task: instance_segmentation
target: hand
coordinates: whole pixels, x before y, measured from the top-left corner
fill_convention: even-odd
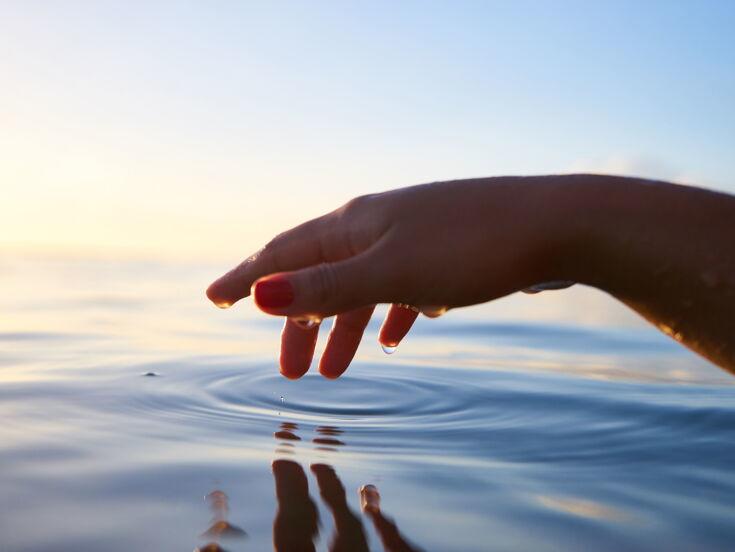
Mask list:
[[[496,178],[427,184],[354,199],[338,209],[277,236],[261,250],[212,284],[206,293],[218,306],[228,306],[253,293],[257,307],[269,314],[288,317],[283,331],[280,363],[282,373],[289,378],[300,378],[310,367],[319,327],[307,323],[337,314],[318,370],[330,379],[341,375],[351,362],[376,303],[392,303],[379,335],[380,344],[393,348],[403,339],[421,310],[430,317],[452,308],[485,302],[548,280],[570,280],[565,272],[556,196],[559,183],[556,177],[533,177],[525,178]]]

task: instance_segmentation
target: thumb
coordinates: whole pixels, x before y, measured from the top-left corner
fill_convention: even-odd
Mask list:
[[[296,271],[273,274],[257,280],[253,285],[252,292],[256,305],[266,313],[285,316],[307,316],[322,318],[379,302],[386,294],[385,283],[385,270],[381,270],[375,258],[367,252],[338,262],[320,264]]]

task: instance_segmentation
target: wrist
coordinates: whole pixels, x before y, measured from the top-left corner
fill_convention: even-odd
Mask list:
[[[529,270],[534,283],[558,281],[571,281],[593,285],[597,271],[595,267],[600,240],[600,231],[594,220],[601,214],[590,207],[596,200],[603,177],[594,175],[531,176],[529,195],[534,198],[530,205],[531,210],[527,217],[533,221],[529,249],[532,259]]]
[[[682,190],[682,186],[634,178],[603,175],[580,174],[550,177],[548,198],[551,233],[554,239],[555,262],[551,263],[556,279],[567,279],[599,288],[615,294],[628,288],[628,280],[635,277],[631,272],[631,266],[637,266],[635,259],[653,253],[647,245],[656,224],[658,214],[687,199],[679,193],[671,194],[671,190]]]

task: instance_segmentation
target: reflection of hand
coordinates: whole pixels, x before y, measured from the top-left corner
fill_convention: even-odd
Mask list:
[[[307,551],[314,550],[313,540],[318,534],[318,511],[308,492],[308,483],[305,473],[298,463],[288,460],[275,460],[272,466],[275,479],[278,509],[274,523],[273,541],[275,550],[280,552]],[[335,522],[335,534],[329,550],[336,552],[347,551],[361,552],[368,550],[361,522],[349,508],[347,504],[344,488],[331,467],[322,464],[312,465],[312,470],[316,477],[322,498],[332,512]]]
[[[549,199],[556,189],[555,180],[540,178],[501,178],[429,184],[358,198],[335,211],[279,235],[260,252],[211,285],[207,295],[217,304],[231,304],[248,295],[252,284],[256,303],[266,313],[297,317],[338,315],[319,367],[323,376],[338,377],[351,361],[376,303],[394,303],[379,336],[385,346],[396,346],[410,328],[418,312],[397,304],[418,306],[429,315],[448,308],[484,302],[544,281],[566,279],[557,257],[549,263],[551,255],[557,253],[560,240],[554,205]],[[316,327],[304,329],[290,320],[284,330],[280,368],[287,377],[301,377],[309,368],[318,331]]]
[[[278,506],[273,528],[273,537],[274,549],[278,552],[314,551],[314,540],[318,533],[318,511],[308,492],[308,483],[305,473],[299,464],[290,460],[279,459],[273,462],[272,467],[276,485],[276,494]],[[335,531],[329,546],[330,552],[365,552],[369,550],[363,524],[357,515],[349,508],[344,487],[333,468],[324,464],[313,464],[310,469],[316,478],[321,497],[333,515]],[[378,508],[366,511],[373,521],[387,552],[417,552],[404,541],[394,523],[383,517]]]

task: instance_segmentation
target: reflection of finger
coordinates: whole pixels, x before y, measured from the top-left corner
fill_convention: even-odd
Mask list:
[[[242,529],[226,520],[220,520],[214,522],[210,528],[202,534],[201,533],[200,538],[213,539],[219,540],[224,538],[229,539],[240,539],[246,537],[247,533]]]
[[[335,524],[335,534],[329,549],[333,552],[341,551],[360,552],[368,552],[367,540],[361,520],[351,511],[347,504],[345,489],[332,467],[324,464],[315,464],[310,467],[316,477],[322,498],[332,512]]]
[[[294,461],[279,459],[272,462],[272,471],[274,476],[276,488],[276,496],[279,503],[284,502],[291,502],[296,499],[301,500],[305,500],[309,499],[308,492],[308,481],[302,467]]]
[[[213,542],[201,547],[196,548],[193,552],[227,552],[217,543]]]
[[[281,373],[288,378],[293,379],[299,378],[307,372],[311,364],[318,336],[319,328],[319,324],[307,329],[303,327],[293,320],[286,318],[281,338],[280,369]]]
[[[283,429],[278,431],[274,432],[274,437],[278,439],[290,440],[297,441],[301,440],[301,438],[290,430]]]
[[[313,464],[310,469],[316,477],[321,495],[327,505],[332,509],[347,509],[346,496],[344,487],[331,466],[324,464]]]
[[[319,364],[319,370],[322,375],[328,378],[337,378],[346,370],[355,355],[365,329],[374,310],[375,306],[369,306],[344,313],[336,316],[323,354]]]
[[[370,510],[366,510],[366,512],[372,520],[375,528],[380,538],[386,552],[420,552],[420,549],[416,548],[408,543],[400,533],[395,523],[387,518],[378,510],[374,511]]]
[[[335,438],[331,437],[317,437],[312,439],[312,442],[316,444],[335,446],[344,446],[345,444],[344,442]]]
[[[313,539],[318,534],[318,515],[316,506],[311,499],[308,493],[308,483],[304,472],[300,465],[293,461],[280,459],[273,462],[272,469],[274,476],[278,508],[273,527],[273,542],[275,550],[285,552],[294,550],[314,551]]]
[[[379,343],[387,347],[397,347],[413,325],[419,313],[416,308],[401,304],[395,304],[390,307],[379,333]]]
[[[361,509],[365,512],[376,512],[380,510],[380,495],[375,485],[369,484],[367,485],[363,485],[359,490]]]
[[[406,542],[398,530],[394,522],[385,517],[380,510],[380,495],[377,488],[371,484],[360,486],[359,492],[361,504],[361,508],[373,521],[376,531],[380,537],[386,552],[418,552],[418,550]]]

